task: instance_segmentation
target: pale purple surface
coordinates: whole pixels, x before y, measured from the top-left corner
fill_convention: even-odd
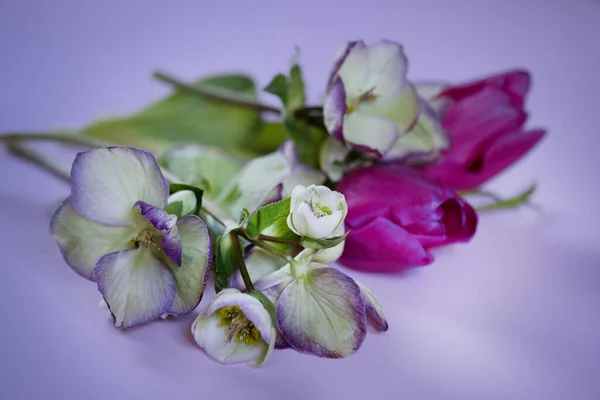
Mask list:
[[[597,335],[600,328],[600,228],[597,150],[600,146],[598,122],[600,5],[597,1],[480,2],[476,1],[362,2],[307,1],[294,4],[255,2],[228,12],[232,2],[105,1],[101,2],[4,0],[0,7],[0,131],[77,127],[104,116],[133,111],[169,91],[148,77],[154,68],[162,68],[186,79],[223,70],[248,70],[263,84],[285,68],[299,44],[312,100],[320,99],[335,52],[348,40],[362,38],[370,43],[386,37],[405,43],[412,79],[446,79],[457,82],[516,67],[527,67],[535,81],[528,102],[531,126],[547,126],[549,135],[529,156],[490,184],[496,190],[515,194],[535,179],[541,184],[533,199],[544,209],[540,214],[528,209],[481,216],[478,234],[469,245],[459,245],[439,251],[434,265],[397,276],[350,273],[375,290],[383,304],[391,327],[386,334],[369,334],[361,350],[350,359],[333,361],[300,355],[290,350],[276,352],[265,368],[223,367],[213,362],[194,345],[188,330],[197,313],[175,320],[161,321],[123,333],[113,328],[111,317],[97,306],[100,296],[93,284],[76,275],[64,262],[48,231],[47,205],[68,195],[68,187],[1,152],[0,238],[3,254],[0,300],[4,307],[0,346],[0,399],[130,399],[198,398],[301,399],[350,399],[360,396],[396,399],[600,399],[600,346]]]

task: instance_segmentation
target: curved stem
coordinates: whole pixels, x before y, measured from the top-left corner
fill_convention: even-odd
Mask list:
[[[278,108],[252,100],[245,96],[240,95],[234,92],[216,88],[208,85],[200,86],[194,86],[187,84],[161,72],[156,72],[152,75],[157,79],[171,85],[180,90],[203,97],[221,101],[262,111],[278,114],[282,114],[282,111]]]
[[[56,177],[67,183],[71,182],[70,174],[59,167],[54,163],[35,151],[27,148],[19,143],[19,141],[9,141],[6,142],[6,147],[9,153],[15,156],[31,163],[41,168]]]
[[[77,145],[91,148],[112,146],[112,143],[90,138],[75,134],[65,133],[27,133],[6,133],[0,134],[0,141],[9,141],[13,142],[22,141],[47,141],[63,143]]]
[[[282,238],[275,237],[261,234],[258,236],[258,240],[277,243],[294,245],[298,245],[298,241],[292,239]]]
[[[230,236],[234,250],[235,257],[238,265],[238,268],[243,279],[246,288],[248,292],[254,291],[255,290],[247,269],[245,263],[243,256],[242,256],[240,243],[238,233],[234,231],[230,232]]]

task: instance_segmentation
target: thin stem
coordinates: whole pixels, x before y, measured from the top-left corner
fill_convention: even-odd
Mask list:
[[[271,246],[263,241],[250,239],[244,232],[239,232],[240,236],[256,246],[274,255],[282,258],[289,261],[291,260],[291,257],[287,255],[287,254],[280,250]]]
[[[310,116],[317,117],[322,117],[323,115],[323,107],[321,106],[305,106],[307,107],[302,107],[294,110],[294,116],[295,118],[302,119]]]
[[[105,147],[113,145],[112,143],[85,137],[77,134],[61,133],[5,133],[0,135],[0,141],[10,141],[14,142],[19,141],[48,141],[64,143],[76,145],[93,148],[100,147]]]
[[[65,171],[49,160],[34,150],[28,149],[17,141],[10,140],[6,142],[6,147],[9,152],[16,157],[27,161],[41,168],[52,175],[67,183],[71,182],[70,175]]]
[[[466,196],[467,195],[477,195],[490,198],[497,202],[499,202],[503,201],[503,199],[499,197],[499,196],[492,192],[483,190],[481,189],[472,189],[470,190],[458,191],[457,194],[462,197]]]
[[[229,234],[230,236],[235,256],[238,266],[239,270],[244,282],[244,284],[248,292],[254,291],[255,290],[244,261],[241,251],[240,240],[239,242],[238,232],[233,231]]]
[[[521,193],[511,198],[503,200],[504,199],[500,199],[495,202],[491,204],[476,207],[476,211],[480,212],[504,209],[513,208],[526,204],[530,205],[529,200],[531,196],[534,192],[536,187],[535,184],[527,189]]]
[[[278,114],[282,114],[282,111],[278,108],[258,102],[249,98],[230,91],[216,88],[208,85],[200,86],[192,86],[176,79],[161,72],[156,72],[152,75],[157,79],[167,83],[180,90],[203,97],[221,101],[262,111]]]
[[[260,234],[257,240],[261,240],[269,242],[279,243],[284,244],[297,245],[298,241],[291,239],[274,237],[272,236],[264,235]]]

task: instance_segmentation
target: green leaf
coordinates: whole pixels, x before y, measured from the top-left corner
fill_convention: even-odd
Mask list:
[[[221,193],[216,197],[215,201],[232,216],[239,217],[239,213],[241,209],[246,208],[252,213],[262,204],[268,194],[284,180],[282,179],[290,173],[290,168],[284,156],[279,151],[271,154],[254,159],[247,163],[228,183]]]
[[[247,224],[245,232],[252,239],[256,239],[265,230],[280,220],[286,220],[290,211],[290,199],[289,197],[280,201],[269,204],[258,209],[250,219]]]
[[[225,148],[236,148],[248,143],[248,138],[260,128],[260,112],[249,108],[199,96],[182,91],[176,91],[175,93],[137,113],[129,117],[101,121],[84,128],[81,133],[86,136],[100,138],[121,145],[126,145],[144,148],[151,151],[161,151],[174,142],[183,141],[200,142]],[[234,74],[209,77],[199,80],[194,86],[224,89],[246,96],[253,100],[257,98],[257,91],[252,79],[244,75]]]
[[[265,92],[273,94],[277,96],[281,99],[283,105],[285,106],[287,105],[288,89],[288,84],[286,76],[282,74],[277,74],[273,79],[264,89]]]
[[[325,239],[315,239],[303,237],[301,241],[301,245],[305,248],[318,249],[325,249],[334,247],[338,245],[343,242],[349,233],[349,231],[345,231],[344,235],[336,237]]]
[[[210,199],[218,195],[226,184],[242,167],[242,161],[228,154],[222,150],[214,147],[190,143],[174,145],[160,157],[159,163],[174,175],[181,179],[182,182],[202,188]]]
[[[233,243],[233,240],[240,240],[238,236],[230,234],[232,230],[237,228],[232,228],[225,231],[218,239],[216,249],[213,267],[215,289],[217,293],[223,289],[229,287],[229,282],[231,277],[237,269],[237,258],[235,253],[236,249]],[[240,245],[240,248],[243,254],[244,247]]]
[[[194,215],[200,210],[202,202],[203,190],[195,186],[181,183],[169,183],[169,194],[173,194],[177,192],[185,190],[189,190],[193,192],[196,198],[196,210],[194,210]]]
[[[166,206],[165,211],[169,214],[176,215],[179,219],[182,215],[183,211],[183,202],[181,201],[176,201],[171,203],[170,203]]]
[[[284,121],[284,124],[289,135],[293,141],[299,157],[301,161],[310,166],[319,169],[319,154],[322,143],[327,139],[327,133],[320,129],[309,125],[307,122],[287,116]]]
[[[241,214],[239,220],[239,225],[242,226],[243,226],[250,217],[250,213],[249,212],[246,208],[244,208],[241,210]]]
[[[295,109],[299,108],[304,107],[306,102],[305,93],[305,86],[300,66],[295,62],[290,69],[290,73],[289,82],[287,90],[287,98],[286,107],[289,112],[293,112]]]
[[[264,121],[258,133],[250,137],[247,147],[258,154],[263,155],[276,151],[283,143],[287,137],[287,132],[285,127],[282,122],[268,122]]]
[[[255,290],[248,293],[251,296],[257,299],[261,302],[263,306],[270,316],[274,327],[277,327],[276,309],[273,303],[262,293]]]

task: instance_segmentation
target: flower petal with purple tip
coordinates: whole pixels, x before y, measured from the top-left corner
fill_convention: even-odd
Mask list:
[[[65,261],[80,275],[90,280],[94,281],[94,268],[100,257],[113,252],[129,248],[129,240],[135,237],[137,233],[132,227],[110,226],[105,226],[86,218],[77,212],[68,198],[55,213],[51,222],[51,232],[58,244]]]
[[[174,276],[177,290],[175,298],[169,312],[170,314],[179,315],[186,314],[195,309],[201,300],[204,288],[206,284],[206,277],[212,262],[212,251],[209,233],[207,228],[202,219],[196,216],[187,216],[177,221],[177,226],[183,248],[181,268],[170,268]]]
[[[355,146],[362,146],[375,151],[381,154],[387,152],[399,137],[399,132],[397,126],[390,120],[377,117],[365,112],[360,111],[356,111],[352,113],[345,115],[343,123],[344,129],[344,137],[345,141]]]
[[[317,268],[309,271],[287,286],[280,297],[277,306],[277,316],[279,328],[284,339],[297,351],[322,357],[333,358],[339,358],[348,357],[358,350],[366,336],[366,319],[365,306],[359,286],[350,278],[334,268]]]
[[[182,254],[182,245],[180,236],[177,227],[177,217],[169,214],[164,210],[153,206],[142,201],[139,201],[134,204],[133,209],[140,208],[141,215],[149,221],[155,229],[161,230],[163,232],[162,243],[162,250],[176,266],[181,266]]]
[[[168,194],[168,184],[161,172],[154,157],[150,153],[140,150],[122,147],[123,148],[99,148],[80,153],[76,157],[71,170],[72,186],[71,200],[74,207],[78,212],[87,218],[105,225],[113,225],[124,226],[130,224],[135,215],[131,210],[132,205],[138,201],[143,201],[161,209],[166,206]]]
[[[120,327],[124,329],[151,321],[166,313],[172,306],[176,293],[176,285],[174,276],[166,265],[155,257],[149,248],[139,247],[141,248],[115,252],[104,256],[98,262],[95,268],[95,277],[98,287],[113,316],[115,327]]]
[[[360,282],[356,280],[354,280],[359,287],[361,291],[361,295],[364,301],[368,321],[378,330],[384,332],[388,330],[389,326],[381,305],[379,301],[373,292],[366,286]]]
[[[328,131],[333,137],[342,142],[344,142],[344,138],[343,125],[344,117],[348,110],[346,102],[346,94],[343,83],[339,77],[333,83],[329,92],[328,90],[323,106],[323,116],[325,125]]]

